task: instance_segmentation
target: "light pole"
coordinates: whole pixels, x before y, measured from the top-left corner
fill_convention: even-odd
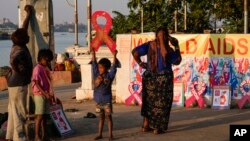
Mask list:
[[[175,34],[177,32],[178,28],[178,15],[177,17],[178,12],[178,8],[176,6],[176,9],[174,13],[175,25]],[[178,1],[176,0],[176,4]]]
[[[87,13],[88,21],[87,25],[88,23],[88,34],[87,32],[88,37],[87,35],[88,39],[87,38],[88,41],[88,46],[89,50],[91,50],[91,46],[90,45],[92,36],[91,31],[91,22],[92,8],[91,0],[88,0],[87,9],[88,9]]]
[[[248,32],[248,5],[247,1],[249,0],[244,0],[244,34],[247,34]]]
[[[141,7],[141,33],[143,33],[143,28],[144,30],[143,23],[144,25],[143,21],[143,17],[144,19],[143,14],[143,4]]]
[[[184,29],[186,32],[187,28],[187,4],[186,0],[184,0]]]
[[[78,2],[79,1],[75,0],[75,46],[78,46]]]
[[[69,6],[74,7],[75,22],[75,46],[78,46],[78,2],[79,1],[75,0],[75,5],[70,4],[68,1],[68,0],[65,1],[67,2]]]

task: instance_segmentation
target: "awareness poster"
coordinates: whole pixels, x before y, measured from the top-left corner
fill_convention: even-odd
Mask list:
[[[231,86],[231,95],[232,99],[242,99],[243,93],[240,84],[245,81],[250,79],[250,34],[172,34],[172,36],[178,39],[180,47],[180,51],[182,56],[182,62],[178,65],[173,65],[174,78],[174,82],[183,82],[183,88],[185,99],[188,99],[195,94],[200,94],[195,96],[196,102],[198,98],[203,97],[205,105],[211,105],[212,103],[213,86]],[[133,48],[147,41],[154,39],[154,33],[150,33],[146,34],[131,34],[126,36],[127,45],[126,48],[129,54],[121,54],[122,59],[126,60],[123,65],[120,71],[123,79],[117,79],[117,90],[121,89],[117,95],[118,99],[121,95],[123,97],[122,102],[130,95],[129,90],[124,91],[124,82],[128,85],[133,81],[141,81],[141,76],[144,70],[140,68],[136,62],[133,59],[131,52]],[[122,52],[124,49],[120,42],[120,38],[126,35],[118,35],[117,38],[118,51]],[[250,93],[250,89],[245,89],[246,93]],[[140,58],[145,62],[147,58]]]
[[[210,100],[213,94],[212,90],[213,86],[220,86],[224,85],[227,86],[231,86],[233,99],[239,99],[242,97],[242,93],[240,89],[240,85],[244,80],[249,79],[250,75],[250,70],[249,61],[250,53],[249,49],[250,43],[250,35],[246,34],[194,34],[188,35],[185,34],[181,35],[172,35],[179,40],[180,48],[182,56],[182,60],[181,64],[177,66],[173,66],[174,76],[174,81],[180,81],[184,83],[184,91],[186,98],[192,96],[192,90],[199,92],[202,87],[202,94],[206,98],[205,102],[209,105],[212,104]],[[196,83],[201,84],[203,86],[191,87],[194,82],[198,82]]]
[[[53,121],[53,122],[57,128],[61,136],[69,135],[69,134],[73,133],[73,130],[66,117],[60,105],[54,105],[50,107],[50,115]]]
[[[214,86],[213,90],[213,94],[212,109],[228,109],[230,108],[231,100],[231,91],[229,86]]]
[[[184,105],[184,96],[183,87],[183,83],[179,83],[181,82],[177,83],[174,83],[174,89],[173,104],[172,102],[173,107],[183,107]]]
[[[128,85],[130,87],[128,87],[130,94],[130,96],[126,98],[125,103],[128,105],[132,103],[133,102],[138,103],[140,106],[142,103],[141,93],[142,87],[142,75],[145,70],[140,67],[134,59],[131,53],[130,54],[130,58],[129,62],[130,62],[129,72],[130,76],[129,77],[130,81]],[[154,39],[154,35],[150,34],[142,34],[144,35],[138,34],[133,34],[132,37],[131,51],[136,47],[142,44]],[[141,58],[142,62],[147,62],[147,58],[146,56],[142,56]]]
[[[132,54],[131,53],[130,60],[130,78],[131,82],[133,81],[137,81],[142,82],[142,77],[141,77],[143,73],[145,70],[141,68],[133,58]],[[132,35],[132,41],[131,50],[132,50],[136,47],[142,44],[152,40],[155,38],[154,35],[150,34],[142,34],[144,35],[139,34],[136,34]],[[147,56],[145,55],[146,56],[142,56],[141,59],[142,62],[147,62]]]
[[[231,96],[230,87],[228,86],[214,86],[213,91],[212,105],[212,109],[228,109],[230,108]]]

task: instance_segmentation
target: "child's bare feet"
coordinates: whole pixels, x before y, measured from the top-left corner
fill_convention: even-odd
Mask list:
[[[98,136],[93,139],[96,140],[102,139],[102,135],[98,135]]]
[[[113,139],[113,137],[111,137],[110,136],[109,141],[112,141]]]
[[[113,136],[112,134],[109,138],[109,141],[112,141],[113,140]]]
[[[48,137],[46,137],[42,140],[45,141],[52,141],[54,140]]]

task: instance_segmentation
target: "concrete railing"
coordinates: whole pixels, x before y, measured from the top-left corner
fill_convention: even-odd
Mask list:
[[[69,84],[77,82],[80,82],[81,80],[81,75],[79,71],[73,71],[75,72],[69,71],[51,71],[52,81],[53,85],[56,86],[62,85]],[[0,91],[6,90],[8,88],[6,78],[4,77],[0,77]]]

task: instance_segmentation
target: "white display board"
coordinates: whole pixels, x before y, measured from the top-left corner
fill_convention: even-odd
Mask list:
[[[67,118],[64,113],[64,112],[60,105],[56,104],[57,105],[50,106],[50,115],[52,120],[60,134],[62,136],[68,135],[73,133],[73,130]]]
[[[212,103],[212,109],[230,109],[231,99],[231,91],[230,86],[214,86],[213,88]]]

